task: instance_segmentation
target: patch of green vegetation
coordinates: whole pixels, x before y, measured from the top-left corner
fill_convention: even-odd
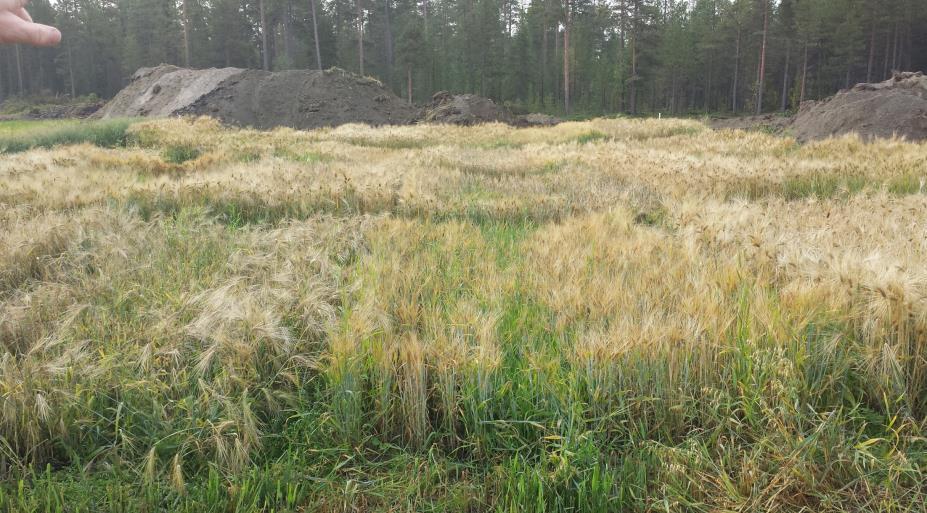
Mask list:
[[[262,158],[263,154],[261,150],[256,148],[240,148],[235,152],[234,159],[236,162],[250,163],[258,161]]]
[[[377,139],[361,137],[350,137],[343,140],[345,142],[357,146],[390,149],[394,150],[409,149],[419,149],[435,145],[436,143],[427,139],[418,139],[402,137],[377,138]]]
[[[321,152],[312,150],[304,151],[298,151],[294,149],[283,147],[278,147],[274,149],[274,156],[295,162],[310,164],[332,161],[332,157]]]
[[[580,446],[578,451],[559,451],[537,461],[529,460],[517,455],[498,467],[495,483],[499,500],[496,511],[500,513],[544,513],[554,511],[587,511],[591,512],[630,511],[635,510],[634,494],[643,490],[639,482],[630,479],[608,462],[608,457],[587,443]],[[562,460],[566,464],[558,464]]]
[[[536,172],[530,174],[535,174],[540,175],[560,172],[566,166],[566,162],[562,160],[558,160],[556,161],[549,161],[544,164],[538,168]]]
[[[639,141],[653,139],[658,139],[683,136],[691,136],[696,135],[705,130],[710,130],[706,127],[701,125],[695,125],[693,126],[664,126],[652,132],[643,131],[629,134],[622,136],[634,140]]]
[[[201,155],[201,150],[195,145],[187,143],[182,143],[178,144],[170,145],[163,149],[161,153],[162,159],[166,162],[174,164],[182,164],[189,161],[194,160]]]
[[[317,427],[325,422],[307,410],[289,420],[276,443],[267,448],[267,455],[254,462],[252,470],[228,477],[212,467],[199,471],[183,465],[173,480],[143,482],[135,469],[123,467],[103,468],[91,471],[78,468],[32,471],[0,484],[0,511],[14,513],[132,513],[146,511],[241,513],[328,511],[350,511],[353,505],[364,504],[365,511],[384,512],[394,511],[396,504],[406,504],[414,511],[480,511],[486,509],[488,499],[483,489],[481,469],[451,459],[437,451],[415,455],[372,438],[366,441],[362,451],[339,447]],[[307,426],[311,418],[316,427]]]
[[[441,159],[437,162],[443,167],[457,170],[464,174],[499,178],[506,177],[523,178],[529,176],[541,175],[559,172],[567,163],[562,160],[551,160],[539,166],[521,166],[510,168],[499,167],[491,164],[478,164],[462,162],[456,162],[445,159]]]
[[[478,226],[489,225],[494,223],[521,224],[538,224],[561,221],[565,215],[565,210],[558,208],[525,206],[521,208],[508,208],[504,205],[473,203],[463,205],[459,208],[445,208],[437,210],[428,209],[402,208],[396,209],[394,213],[405,216],[438,221],[456,220],[469,222]]]
[[[67,123],[63,121],[22,120],[5,120],[0,122],[0,136],[7,137],[18,133],[22,134],[30,130],[42,127],[49,128],[66,124]]]
[[[530,219],[523,219],[515,222],[493,221],[476,223],[480,230],[483,237],[496,254],[496,262],[499,268],[506,269],[521,261],[521,242],[537,229],[538,224]]]
[[[920,175],[905,175],[891,179],[886,185],[888,192],[897,195],[905,195],[923,193],[927,184],[927,177]]]
[[[505,197],[501,193],[485,186],[479,180],[464,180],[458,194],[448,195],[447,200],[452,201],[456,200],[463,205],[472,204],[503,199]]]
[[[595,142],[611,140],[611,137],[604,133],[600,131],[596,130],[592,130],[583,134],[582,134],[576,138],[576,142],[580,144],[587,144]]]
[[[499,138],[477,144],[476,147],[480,149],[518,149],[524,147],[524,143],[517,142],[506,138]]]
[[[216,215],[218,221],[234,228],[255,225],[274,225],[286,219],[304,220],[314,215],[325,214],[343,216],[389,212],[412,216],[422,216],[428,213],[400,210],[395,197],[389,193],[374,197],[365,196],[350,188],[334,191],[317,191],[285,201],[272,201],[258,194],[244,194],[231,198],[222,198],[211,195],[208,189],[191,189],[176,195],[160,194],[156,192],[140,192],[132,194],[113,204],[118,207],[137,212],[147,221],[162,215],[174,216],[186,209],[201,209]]]
[[[78,121],[55,121],[29,122],[17,121],[0,123],[0,153],[16,153],[35,148],[50,148],[60,145],[88,143],[107,148],[125,146],[127,142],[127,130],[136,121],[133,119],[114,119],[110,120]]]
[[[830,174],[793,177],[788,179],[782,184],[781,193],[787,200],[794,200],[812,197],[822,199],[826,199],[854,195],[866,190],[874,191],[883,189],[891,194],[901,196],[920,193],[924,192],[925,185],[924,177],[916,175],[907,175],[894,177],[885,181],[870,179],[862,176]],[[776,191],[774,187],[768,192]]]
[[[836,197],[840,194],[854,194],[864,189],[869,183],[868,179],[862,176],[845,176],[837,174],[816,174],[788,178],[782,185],[782,194],[788,200],[794,200],[812,197],[824,199]]]
[[[648,226],[662,226],[667,222],[668,212],[665,207],[659,205],[659,207],[641,211],[635,215],[634,220],[636,223]]]

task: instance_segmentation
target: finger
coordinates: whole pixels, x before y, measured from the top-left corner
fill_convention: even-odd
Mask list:
[[[13,11],[25,7],[29,0],[0,0],[0,11]]]
[[[9,12],[0,12],[0,41],[7,43],[13,43],[26,44],[36,46],[53,46],[59,43],[61,39],[61,34],[56,28],[45,25],[27,22]]]
[[[29,22],[33,22],[33,20],[31,16],[25,9],[26,8],[21,8],[17,9],[12,11],[12,12],[25,21]]]

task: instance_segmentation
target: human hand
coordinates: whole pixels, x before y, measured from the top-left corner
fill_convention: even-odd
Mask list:
[[[31,17],[25,9],[25,6],[29,0],[0,0],[0,44],[26,44],[36,46],[55,46],[61,41],[61,34],[59,30],[50,26],[34,23]]]

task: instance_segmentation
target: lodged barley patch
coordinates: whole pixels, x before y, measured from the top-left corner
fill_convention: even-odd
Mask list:
[[[126,128],[122,145],[49,144],[0,157],[0,511],[923,511],[927,493],[927,145],[844,137],[808,144],[760,133],[714,132],[695,121],[602,119],[543,128],[423,126],[258,131],[227,128],[204,118],[138,122]]]

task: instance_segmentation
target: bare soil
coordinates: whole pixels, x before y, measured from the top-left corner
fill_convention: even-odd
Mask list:
[[[163,65],[157,67],[140,69],[133,75],[131,83],[101,110],[95,117],[165,117],[179,115],[209,115],[229,124],[263,129],[284,126],[300,129],[309,129],[355,123],[374,125],[405,125],[420,122],[448,123],[467,126],[485,123],[500,122],[522,127],[557,125],[561,120],[542,114],[514,115],[509,109],[486,98],[471,94],[454,95],[446,92],[437,93],[424,109],[419,109],[402,100],[385,88],[379,81],[335,68],[323,72],[302,70],[274,72],[233,68],[195,70]]]
[[[263,129],[284,126],[300,129],[307,129],[334,126],[350,123],[362,123],[373,125],[410,124],[418,118],[419,111],[387,90],[379,81],[335,68],[325,71],[291,71],[271,72],[233,68],[194,70],[162,65],[157,67],[141,69],[134,75],[131,83],[100,111],[99,118],[140,116],[163,117],[178,115],[208,115],[230,124]]]
[[[498,122],[513,124],[514,117],[509,110],[487,98],[472,94],[456,95],[443,91],[433,95],[431,103],[425,107],[423,120],[427,122],[444,123],[468,126],[485,123]]]
[[[916,141],[927,140],[927,78],[920,72],[914,73],[897,73],[893,78],[880,83],[862,84],[840,92],[831,98],[817,102],[805,102],[787,130],[802,142],[855,132],[865,139],[882,138],[897,136]]]

